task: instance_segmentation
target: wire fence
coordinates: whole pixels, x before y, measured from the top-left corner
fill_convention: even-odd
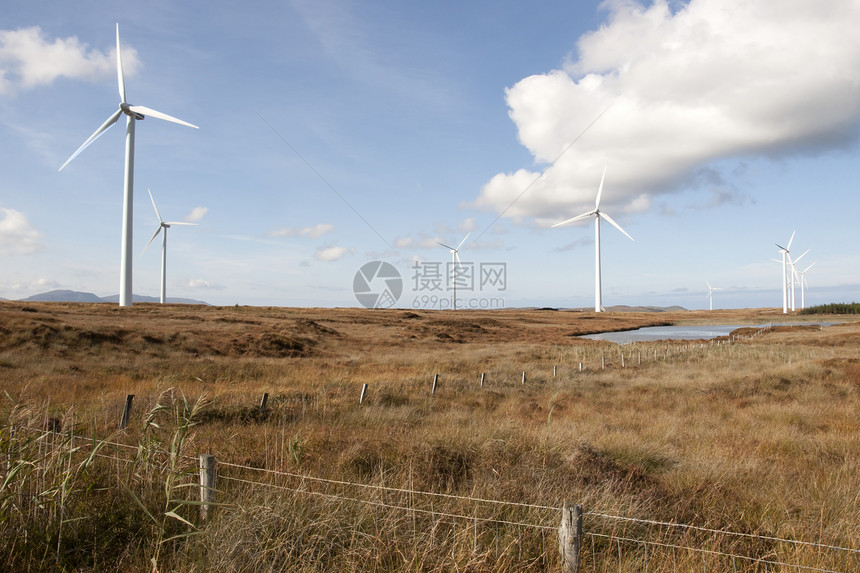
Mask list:
[[[356,508],[374,511],[374,519],[400,529],[412,528],[411,539],[425,542],[467,545],[473,553],[488,552],[498,559],[502,556],[535,564],[538,569],[551,570],[558,564],[558,532],[563,507],[397,487],[379,483],[361,483],[219,461],[215,488],[217,511],[229,512],[241,505],[268,497],[260,492],[268,493],[275,502],[323,503],[329,511],[354,513]],[[735,531],[586,510],[583,514],[582,570],[595,572],[622,571],[774,571],[846,573],[860,570],[860,548],[799,540],[779,536]],[[141,462],[139,446],[65,433],[25,428],[14,430],[30,434],[45,451],[61,442],[72,442],[77,456],[91,455],[105,463],[125,466]],[[14,464],[11,449],[0,468],[5,479]],[[186,465],[195,466],[199,458],[182,456]],[[7,426],[4,435],[15,435]]]

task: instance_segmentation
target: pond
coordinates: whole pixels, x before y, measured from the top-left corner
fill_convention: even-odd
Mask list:
[[[635,342],[666,340],[691,340],[710,339],[729,335],[733,330],[744,327],[763,328],[770,325],[688,325],[686,326],[662,326],[646,327],[635,330],[599,333],[580,336],[587,339],[608,341],[620,344],[627,344]]]

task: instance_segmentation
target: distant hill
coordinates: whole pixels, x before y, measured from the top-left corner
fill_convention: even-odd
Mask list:
[[[118,304],[119,300],[119,294],[105,297],[100,297],[92,293],[67,290],[53,290],[48,292],[38,294],[19,300],[33,302],[73,302],[96,303],[111,303]],[[196,304],[209,305],[205,302],[192,299],[183,298],[167,297],[167,303],[176,304]],[[145,302],[158,303],[161,299],[158,297],[146,296],[134,294],[132,300],[134,302]]]
[[[645,306],[637,306],[633,307],[624,305],[617,305],[615,306],[607,307],[606,310],[617,312],[660,312],[683,311],[688,310],[683,307],[676,305],[667,307]]]
[[[647,306],[638,306],[616,305],[614,306],[604,307],[606,311],[615,312],[653,312],[657,313],[661,312],[686,311],[687,309],[681,306],[675,305],[667,307]],[[564,309],[564,310],[580,312],[586,312],[593,311],[595,307],[584,307],[580,308],[576,308]],[[550,310],[548,309],[539,309],[542,310]]]
[[[53,290],[48,292],[34,295],[20,300],[31,302],[86,302],[90,303],[97,302],[105,302],[102,298],[92,293],[67,290]]]

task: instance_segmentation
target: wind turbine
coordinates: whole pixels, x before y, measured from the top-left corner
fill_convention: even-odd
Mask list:
[[[591,211],[553,225],[553,228],[561,226],[593,216],[595,220],[595,312],[602,312],[601,277],[600,235],[600,219],[603,218],[632,240],[634,239],[625,231],[607,214],[599,210],[599,206],[605,177],[606,169],[604,168],[603,174],[598,191],[595,204],[595,208]]]
[[[152,117],[195,128],[196,126],[176,118],[143,106],[131,105],[127,102],[120,48],[119,29],[117,23],[116,30],[117,72],[120,100],[119,107],[69,158],[60,168],[60,171],[118,120],[123,113],[127,116],[123,213],[119,306],[131,306],[132,300],[133,201],[134,149],[135,120],[142,120],[146,117]]]
[[[719,287],[712,287],[706,280],[706,283],[708,287],[708,294],[707,294],[709,301],[709,310],[713,310],[712,301],[712,292],[715,290],[723,290]]]
[[[796,264],[809,252],[809,248],[804,253],[794,260],[791,259],[790,254],[788,256],[789,263],[791,272],[790,276],[791,284],[791,309],[792,311],[796,310],[796,290],[795,288],[799,278],[796,268]]]
[[[776,244],[782,254],[783,276],[782,284],[783,296],[783,313],[788,313],[788,290],[787,257],[789,257],[791,244],[795,235],[796,231],[793,231],[789,241],[786,247],[783,247],[778,244]]]
[[[470,232],[467,234],[456,248],[449,246],[437,241],[439,245],[449,249],[452,255],[452,272],[451,274],[453,291],[452,292],[452,309],[456,311],[456,266],[458,265],[462,270],[462,264],[461,264],[458,252],[470,234]]]
[[[166,302],[166,264],[167,242],[167,231],[172,225],[193,226],[197,223],[183,222],[164,222],[160,215],[153,197],[149,189],[147,190],[160,223],[158,228],[144,248],[141,253],[141,257],[148,247],[163,229],[161,267],[161,280],[160,303],[163,304]]]
[[[800,277],[801,293],[801,308],[804,309],[805,307],[805,288],[807,287],[805,274],[814,266],[815,262],[813,262],[804,270],[799,272]]]

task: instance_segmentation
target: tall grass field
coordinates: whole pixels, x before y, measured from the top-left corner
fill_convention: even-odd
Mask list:
[[[586,572],[765,571],[860,571],[860,320],[853,314],[781,314],[781,309],[603,313],[543,310],[443,311],[229,307],[0,302],[0,570],[164,572],[362,571],[562,571],[558,529],[565,502],[582,506],[581,570]],[[581,334],[667,324],[739,324],[731,336],[711,341],[660,341],[619,345],[579,338]],[[217,475],[209,501],[201,501],[200,454],[214,455]],[[128,395],[134,395],[127,428],[119,429]]]

